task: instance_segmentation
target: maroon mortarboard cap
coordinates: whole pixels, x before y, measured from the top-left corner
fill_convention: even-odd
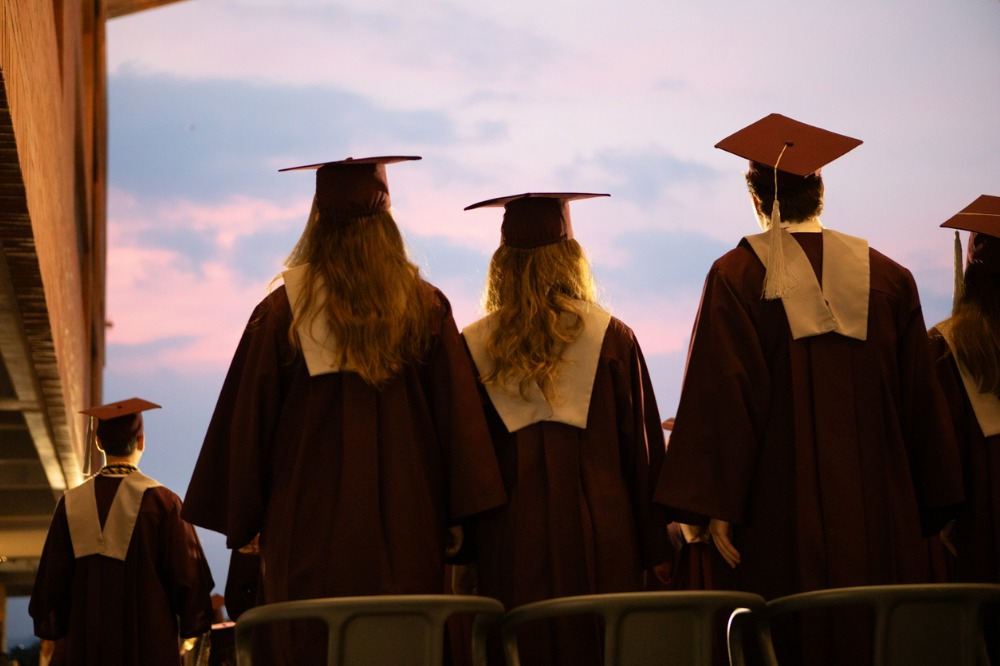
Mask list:
[[[81,410],[81,413],[98,418],[96,433],[101,442],[114,442],[127,443],[143,431],[143,425],[142,412],[151,409],[160,408],[160,405],[138,398],[131,398],[126,400]]]
[[[1000,272],[1000,196],[982,195],[939,226],[970,232],[966,257],[966,265],[980,265],[992,273]]]
[[[611,196],[603,193],[565,193],[525,193],[486,200],[467,206],[464,210],[469,210],[486,207],[501,207],[505,209],[501,230],[501,243],[511,247],[526,249],[535,248],[574,238],[569,210],[569,201],[589,198]]]
[[[942,227],[968,231],[1000,238],[1000,196],[980,195],[977,199],[940,225]]]
[[[799,122],[778,114],[771,114],[720,141],[715,147],[757,163],[800,176],[808,176],[858,146],[863,141]]]
[[[278,171],[316,170],[316,203],[321,219],[334,223],[349,221],[354,218],[370,215],[388,210],[391,205],[385,165],[404,161],[419,160],[420,156],[377,156],[379,157],[356,158],[285,168]]]

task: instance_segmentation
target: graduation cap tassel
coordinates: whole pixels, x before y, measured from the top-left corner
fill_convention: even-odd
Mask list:
[[[84,454],[82,462],[82,473],[85,478],[92,476],[92,461],[95,454],[95,441],[96,437],[95,426],[96,417],[89,416],[87,420],[87,427],[85,439],[85,445]]]
[[[780,299],[787,294],[789,284],[786,272],[784,253],[782,247],[782,237],[781,220],[777,178],[778,164],[788,145],[784,145],[775,164],[774,187],[774,194],[772,207],[770,215],[770,225],[768,231],[769,248],[768,253],[768,263],[766,268],[763,289],[763,299],[768,300]]]
[[[962,246],[959,231],[955,230],[954,253],[954,274],[953,297],[952,314],[954,315],[964,294],[964,281],[963,258]]]

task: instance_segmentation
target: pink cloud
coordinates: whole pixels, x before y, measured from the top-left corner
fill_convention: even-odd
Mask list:
[[[294,238],[294,228],[301,226],[303,205],[292,206],[240,196],[217,205],[198,204],[188,201],[147,206],[121,190],[112,190],[108,245],[107,316],[112,323],[107,339],[109,344],[154,346],[157,341],[174,341],[142,358],[143,366],[204,369],[204,365],[226,365],[254,305],[265,296],[273,277],[282,269],[281,262],[291,247],[275,248],[273,263],[248,271],[232,265],[232,247],[238,239],[278,227],[286,227]],[[193,230],[209,234],[208,257],[196,262],[184,248],[172,248],[143,242],[143,232],[161,228]],[[248,272],[259,277],[247,279]]]

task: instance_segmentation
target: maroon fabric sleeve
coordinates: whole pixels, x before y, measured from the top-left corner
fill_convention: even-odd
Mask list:
[[[255,309],[240,341],[218,399],[184,502],[182,517],[193,524],[225,534],[229,548],[241,548],[260,532],[263,520],[267,448],[282,406],[280,393],[281,335],[287,335],[291,314],[283,287],[273,293]]]
[[[503,505],[507,499],[484,414],[475,378],[475,372],[453,318],[450,305],[439,291],[439,297],[445,306],[436,343],[430,358],[430,394],[434,423],[448,453],[449,477],[450,519],[455,520]]]
[[[760,444],[754,423],[760,423],[768,411],[771,392],[771,382],[767,362],[752,318],[716,261],[707,277],[689,351],[682,395],[656,492],[656,501],[681,512],[673,517],[690,523],[698,519],[690,514],[738,523],[743,519]]]
[[[171,492],[164,496],[164,515],[160,528],[161,545],[159,551],[165,586],[172,610],[178,618],[179,634],[183,637],[197,636],[209,630],[213,619],[211,594],[214,584],[210,569],[194,527],[180,517],[181,503],[179,498]]]
[[[66,636],[69,626],[69,616],[71,604],[71,589],[75,563],[74,554],[66,516],[64,503],[61,498],[57,505],[40,560],[29,605],[29,614],[33,618],[35,635],[44,639],[54,640]]]
[[[659,413],[652,384],[640,346],[632,331],[615,319],[611,325],[619,325],[626,329],[630,346],[628,376],[630,381],[627,394],[621,402],[628,413],[621,414],[623,453],[631,459],[622,468],[631,474],[632,504],[639,538],[640,554],[644,567],[648,569],[664,563],[670,552],[666,529],[667,521],[665,513],[659,505],[653,503],[653,494],[662,469],[665,450],[665,442]]]
[[[960,459],[953,425],[934,365],[928,336],[912,276],[906,271],[909,310],[900,333],[898,352],[902,395],[901,416],[913,480],[925,534],[930,535],[939,531],[948,520],[954,517],[958,506],[964,498]]]

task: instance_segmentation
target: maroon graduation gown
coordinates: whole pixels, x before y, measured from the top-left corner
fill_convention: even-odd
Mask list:
[[[75,559],[63,500],[59,500],[42,554],[29,607],[37,637],[55,640],[65,637],[66,664],[96,666],[178,666],[180,662],[178,636],[191,637],[207,632],[212,623],[213,613],[210,596],[214,583],[194,528],[181,519],[181,499],[163,485],[146,490],[124,562],[97,554]],[[100,521],[103,526],[122,477],[98,477],[94,480]]]
[[[931,329],[931,341],[940,382],[949,405],[961,454],[967,500],[957,518],[954,531],[954,540],[957,556],[955,579],[960,582],[1000,583],[1000,435],[985,437],[974,413],[952,352],[946,341],[935,329]]]
[[[479,593],[497,598],[509,608],[544,599],[574,595],[642,590],[644,571],[663,561],[666,551],[666,521],[652,503],[652,493],[663,459],[664,437],[652,387],[642,353],[633,332],[619,320],[612,318],[603,340],[585,429],[550,421],[537,422],[510,434],[481,386],[481,392],[509,500],[506,506],[479,517],[476,530]],[[553,623],[519,632],[523,664],[600,664],[603,651],[594,620],[577,620]]]
[[[747,590],[771,598],[807,590],[855,585],[927,582],[934,579],[929,545],[924,537],[942,526],[947,509],[962,501],[962,488],[954,439],[934,370],[916,286],[908,270],[870,248],[870,289],[867,340],[860,341],[832,333],[793,340],[781,300],[761,300],[764,267],[746,240],[714,263],[707,277],[691,343],[682,393],[656,496],[683,523],[716,518],[732,522],[734,546],[741,552],[742,563],[730,570],[716,551],[711,578],[716,589]],[[822,234],[799,233],[791,235],[803,248],[822,282]],[[835,648],[816,636],[809,639],[819,652],[836,661]]]
[[[470,366],[445,296],[436,290],[435,328],[429,352],[379,389],[366,385],[355,373],[343,372],[309,376],[303,357],[288,341],[291,312],[284,285],[265,298],[255,310],[243,334],[221,392],[185,499],[184,516],[193,523],[225,534],[230,548],[240,548],[260,533],[262,603],[296,599],[379,594],[440,593],[443,587],[444,555],[448,523],[504,503],[505,497]],[[323,654],[324,634],[289,636],[281,631],[275,647],[289,663],[311,663],[302,655]]]

